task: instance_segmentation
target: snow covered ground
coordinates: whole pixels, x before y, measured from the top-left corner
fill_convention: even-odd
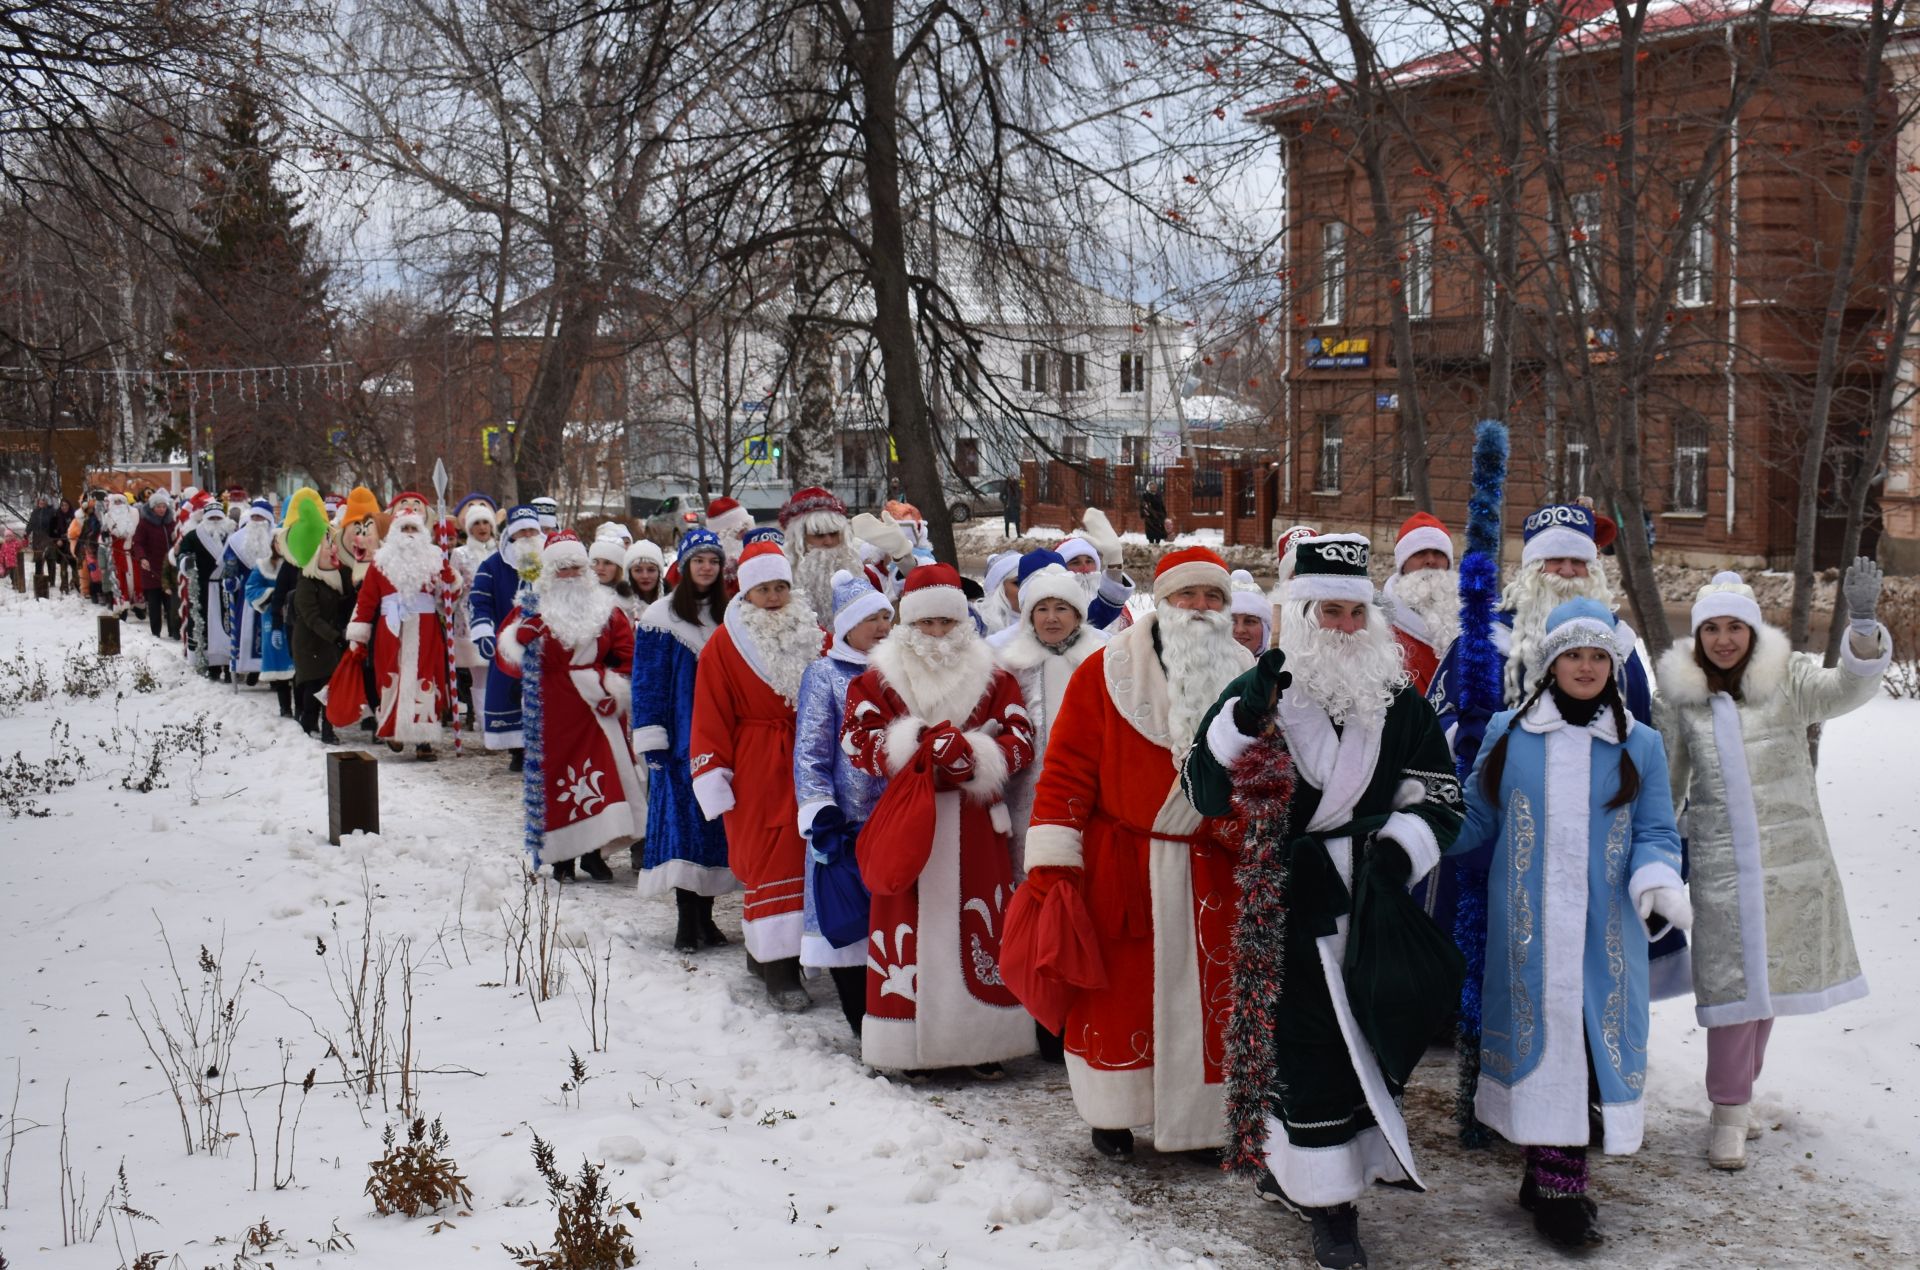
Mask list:
[[[422,765],[381,755],[382,834],[328,845],[323,751],[278,716],[270,693],[211,686],[131,624],[117,669],[90,664],[95,611],[71,600],[36,603],[0,593],[0,775],[7,865],[0,893],[0,1099],[10,1103],[0,1247],[12,1267],[116,1267],[157,1249],[159,1266],[509,1266],[502,1244],[551,1243],[555,1223],[530,1153],[535,1132],[554,1145],[562,1170],[605,1161],[610,1192],[642,1213],[629,1223],[644,1266],[1129,1267],[1304,1265],[1304,1229],[1193,1155],[1115,1164],[1093,1157],[1057,1066],[1015,1062],[1002,1082],[891,1080],[865,1072],[824,981],[809,1015],[773,1015],[735,947],[684,958],[670,950],[671,905],[638,901],[627,884],[569,886],[559,896],[564,986],[543,1003],[517,977],[506,925],[522,904],[517,785],[490,756]],[[1822,789],[1874,995],[1828,1016],[1780,1023],[1758,1099],[1770,1126],[1745,1174],[1715,1175],[1704,1167],[1703,1039],[1683,1002],[1656,1009],[1647,1149],[1597,1169],[1609,1244],[1588,1265],[1681,1266],[1919,1263],[1920,982],[1907,971],[1920,951],[1920,707],[1883,699],[1827,732]],[[1362,1229],[1377,1265],[1523,1266],[1545,1258],[1514,1203],[1515,1152],[1461,1153],[1446,1122],[1452,1062],[1436,1052],[1408,1098],[1431,1195],[1382,1191],[1365,1205]],[[431,1218],[376,1217],[363,1190],[385,1126],[401,1123],[402,959],[412,965],[411,1062],[419,1111],[442,1120],[473,1202]],[[191,1009],[216,965],[238,1025],[211,1087],[252,1091],[220,1099],[219,1152],[186,1154],[181,1114],[137,1025],[178,1014],[168,943]],[[332,1057],[325,1033],[350,1052],[348,1000],[367,926],[390,957],[380,1066],[391,1073],[369,1097],[339,1084],[359,1059]],[[600,965],[608,1030],[596,1050],[585,964]],[[62,755],[72,786],[36,793],[33,773]],[[201,719],[221,729],[203,766],[186,750]],[[123,1169],[127,1190],[110,1198],[153,1219],[102,1208]],[[176,727],[156,768],[152,744],[163,724]],[[264,1219],[270,1248],[242,1241]]]

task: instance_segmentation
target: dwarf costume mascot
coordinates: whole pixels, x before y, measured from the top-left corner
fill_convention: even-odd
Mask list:
[[[343,561],[350,568],[351,578],[356,587],[363,585],[382,540],[379,503],[373,493],[364,487],[355,487],[337,512],[336,519],[340,529],[339,551]],[[421,514],[424,524],[424,510]]]
[[[1459,629],[1460,598],[1452,538],[1441,521],[1424,511],[1407,519],[1400,528],[1394,548],[1395,571],[1383,588],[1395,638],[1401,646],[1414,687],[1424,695],[1429,689],[1443,657],[1447,654]]]
[[[707,820],[724,818],[729,868],[746,888],[742,926],[750,969],[763,978],[775,1008],[797,1012],[811,1005],[798,971],[803,921],[805,844],[799,832],[792,774],[796,706],[802,674],[822,650],[823,634],[803,593],[793,590],[790,563],[779,545],[763,540],[744,549],[737,570],[739,592],[700,654],[695,687],[690,765],[693,792]]]
[[[132,541],[140,523],[140,512],[123,494],[115,493],[109,496],[102,518],[101,553],[103,565],[102,574],[107,582],[113,611],[119,616],[138,604],[144,609],[145,597],[136,575]]]
[[[177,549],[182,584],[187,593],[187,617],[186,636],[194,667],[217,679],[232,660],[232,644],[222,616],[221,571],[233,525],[218,504],[207,499],[197,510]]]
[[[613,876],[598,854],[603,847],[631,844],[640,834],[646,792],[633,761],[627,726],[631,686],[626,673],[633,661],[633,628],[628,618],[589,570],[586,548],[571,531],[550,536],[541,552],[541,571],[532,586],[532,613],[516,608],[498,634],[496,666],[506,675],[523,680],[537,671],[540,820],[534,864],[552,863],[557,877],[571,878],[575,860],[599,881]]]
[[[439,614],[440,589],[454,580],[451,566],[429,537],[424,517],[410,510],[394,516],[388,540],[382,544],[359,591],[346,637],[351,645],[371,646],[370,662],[378,701],[376,735],[397,752],[411,742],[421,760],[434,759],[433,745],[441,736],[441,718],[451,706],[446,638]]]
[[[466,599],[468,633],[478,657],[490,661],[497,655],[497,632],[516,605],[520,588],[538,575],[545,532],[541,529],[537,512],[529,505],[516,505],[507,511],[500,549],[478,560]],[[484,748],[511,752],[510,771],[521,771],[524,763],[520,679],[486,673],[483,683],[477,671],[475,692],[480,704]]]
[[[1072,676],[1054,719],[1025,844],[1026,876],[1007,915],[1003,968],[1008,982],[1044,1028],[1063,1035],[1071,1093],[1098,1151],[1117,1158],[1133,1151],[1133,1127],[1151,1126],[1155,1149],[1185,1152],[1223,1144],[1224,1030],[1229,1005],[1230,937],[1239,897],[1227,825],[1200,813],[1181,789],[1177,774],[1206,710],[1230,680],[1254,661],[1233,639],[1227,612],[1230,573],[1218,555],[1198,546],[1163,556],[1153,582],[1156,611],[1111,636]]]
[[[1035,1051],[1031,1018],[1003,981],[999,965],[1005,906],[1014,887],[1006,836],[1011,823],[1003,800],[1008,778],[1032,761],[1032,733],[1016,680],[994,664],[992,651],[976,631],[957,570],[933,563],[910,573],[899,605],[901,628],[869,654],[870,668],[849,688],[843,742],[857,768],[890,784],[858,844],[861,875],[872,892],[862,1059],[870,1066],[911,1070],[991,1065]],[[904,798],[919,814],[908,817],[888,805]]]
[[[812,487],[796,491],[782,507],[778,518],[797,587],[804,591],[817,614],[832,614],[832,579],[837,572],[860,573],[863,561],[853,540],[850,518],[842,501],[825,488]]]
[[[1414,1065],[1458,993],[1461,969],[1450,939],[1405,895],[1408,884],[1431,870],[1458,833],[1462,809],[1461,787],[1433,710],[1413,687],[1368,575],[1368,540],[1336,533],[1299,541],[1277,648],[1235,681],[1209,713],[1182,777],[1198,809],[1215,816],[1235,811],[1237,789],[1270,788],[1276,772],[1284,775],[1284,821],[1247,830],[1246,916],[1235,940],[1234,996],[1236,1051],[1232,1101],[1237,1152],[1264,1157],[1263,1191],[1310,1220],[1320,1266],[1364,1265],[1354,1203],[1376,1179],[1421,1189],[1397,1100]],[[1374,943],[1375,914],[1385,913],[1396,931],[1425,936],[1416,961],[1401,942]],[[1381,980],[1433,998],[1438,1018],[1377,990]],[[1390,964],[1350,965],[1349,937],[1358,955],[1391,945]],[[1285,897],[1277,912],[1266,905],[1275,893]]]
[[[275,518],[272,508],[263,498],[250,504],[242,515],[238,529],[228,538],[222,568],[222,592],[229,638],[233,649],[232,666],[235,675],[257,676],[261,669],[263,624],[261,613],[246,601],[249,580],[255,572],[265,570],[270,582],[278,566],[272,559]]]
[[[643,610],[635,640],[632,719],[634,748],[645,764],[648,793],[645,839],[637,869],[639,893],[649,896],[674,892],[679,918],[674,947],[683,953],[729,942],[711,918],[715,897],[739,889],[739,882],[728,867],[728,845],[720,822],[706,820],[694,795],[690,765],[697,669],[702,651],[722,621],[727,602],[724,579],[725,555],[718,537],[707,529],[688,530],[678,549],[679,578],[672,589]]]

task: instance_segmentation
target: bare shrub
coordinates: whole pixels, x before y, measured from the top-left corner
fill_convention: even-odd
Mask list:
[[[577,1181],[559,1173],[551,1144],[534,1134],[532,1151],[535,1165],[548,1186],[549,1198],[558,1219],[551,1249],[541,1250],[533,1242],[523,1247],[502,1245],[524,1270],[625,1270],[638,1264],[638,1255],[622,1216],[641,1219],[637,1204],[609,1199],[603,1180],[603,1166],[584,1160]]]
[[[38,798],[75,785],[87,770],[86,758],[71,747],[70,726],[62,720],[51,725],[49,737],[51,754],[47,759],[40,761],[29,760],[18,750],[9,758],[0,761],[0,806],[4,806],[13,820],[23,816],[45,818],[51,815],[51,810],[41,805]]]
[[[558,995],[565,985],[565,962],[561,936],[560,889],[522,862],[522,887],[518,900],[500,909],[504,929],[503,956],[503,980],[510,974],[515,986],[526,986],[537,1020],[540,1016],[540,1004]]]
[[[130,1015],[166,1079],[178,1110],[187,1154],[197,1150],[212,1154],[229,1147],[232,1136],[222,1126],[225,1099],[236,1090],[230,1063],[239,1028],[247,1015],[241,1003],[253,963],[249,957],[231,994],[227,992],[222,963],[224,943],[218,956],[201,945],[197,965],[201,976],[198,991],[188,989],[162,922],[159,929],[175,988],[164,1011],[143,982],[146,1016],[127,998]]]
[[[450,1140],[438,1116],[430,1123],[418,1115],[408,1124],[406,1142],[398,1143],[394,1125],[388,1124],[383,1135],[385,1155],[370,1163],[371,1174],[364,1190],[382,1216],[399,1213],[411,1219],[424,1212],[438,1212],[453,1205],[471,1206],[472,1194],[456,1163],[446,1152]]]

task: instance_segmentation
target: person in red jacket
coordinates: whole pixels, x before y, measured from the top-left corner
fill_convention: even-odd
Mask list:
[[[1395,544],[1395,571],[1383,589],[1390,606],[1392,631],[1404,654],[1406,667],[1417,690],[1425,695],[1459,628],[1460,600],[1452,539],[1441,521],[1423,511],[1408,518],[1401,527]]]
[[[770,1000],[779,1010],[802,1011],[812,1004],[800,979],[799,953],[803,930],[805,842],[798,829],[793,774],[797,698],[802,674],[823,649],[823,633],[803,592],[793,589],[791,567],[779,543],[761,540],[745,548],[737,565],[739,590],[698,658],[690,751],[692,790],[706,820],[724,818],[730,871],[746,888],[742,930],[750,969],[764,980]]]
[[[165,591],[165,575],[174,526],[170,495],[163,489],[155,489],[139,509],[139,519],[130,543],[135,588],[143,598],[151,633],[158,638],[164,625],[168,638],[178,638],[179,614],[176,606],[168,601]]]

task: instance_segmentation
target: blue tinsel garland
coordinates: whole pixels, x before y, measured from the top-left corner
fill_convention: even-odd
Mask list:
[[[1508,432],[1503,423],[1482,420],[1476,430],[1467,537],[1468,551],[1460,565],[1461,622],[1457,660],[1459,713],[1487,717],[1502,708],[1501,656],[1492,639],[1493,618],[1501,590],[1499,570],[1502,509],[1509,451]],[[1486,871],[1461,862],[1454,866],[1457,899],[1453,934],[1468,964],[1462,988],[1457,1042],[1458,1070],[1456,1114],[1463,1140],[1474,1146],[1484,1144],[1484,1133],[1474,1120],[1473,1105],[1478,1073],[1487,926],[1486,896],[1488,881]],[[1463,785],[1471,778],[1470,763],[1458,760],[1458,773]]]
[[[543,659],[540,637],[524,647],[522,666],[523,802],[525,821],[525,847],[536,871],[543,866],[545,795],[543,768],[541,663]],[[522,624],[534,618],[538,611],[537,599],[530,588],[523,585],[517,598]]]

